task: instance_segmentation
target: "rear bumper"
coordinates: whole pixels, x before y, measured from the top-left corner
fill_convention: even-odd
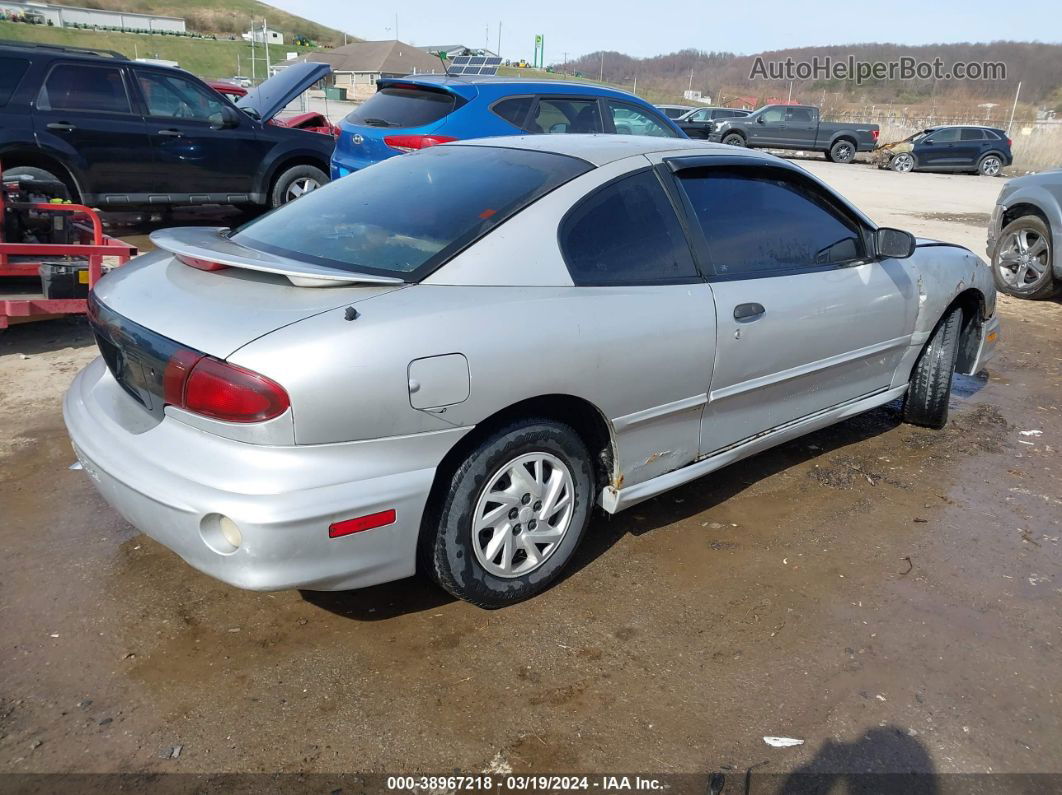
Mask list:
[[[133,415],[136,409],[98,358],[77,376],[64,400],[64,417],[78,457],[105,500],[136,528],[173,550],[194,568],[232,585],[253,590],[307,589],[338,590],[362,587],[413,575],[420,522],[437,463],[464,430],[341,444],[285,447],[247,444],[207,434],[170,417],[157,422]],[[335,539],[327,537],[330,523],[393,509],[397,512],[394,524]],[[229,517],[240,529],[243,539],[238,548],[218,551],[217,533],[210,533],[219,516]]]

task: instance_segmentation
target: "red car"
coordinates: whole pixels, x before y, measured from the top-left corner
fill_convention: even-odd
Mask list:
[[[319,133],[331,135],[335,137],[339,135],[339,128],[330,124],[325,116],[318,112],[307,112],[283,118],[274,117],[268,123],[277,126],[306,130]],[[247,88],[225,81],[206,81],[216,91],[234,102],[248,94]]]

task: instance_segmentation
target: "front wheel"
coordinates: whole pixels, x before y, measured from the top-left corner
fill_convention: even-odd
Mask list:
[[[907,173],[912,171],[915,166],[915,161],[913,155],[905,152],[894,155],[889,162],[889,168],[894,171],[900,173]]]
[[[906,422],[936,429],[943,428],[947,421],[952,379],[958,354],[963,316],[962,308],[952,307],[939,322],[933,334],[914,367],[903,405],[903,417]]]
[[[726,145],[741,147],[746,147],[746,141],[742,135],[736,133],[732,133],[722,137],[722,143]]]
[[[1038,300],[1050,298],[1056,293],[1058,286],[1053,278],[1052,263],[1053,252],[1051,236],[1046,223],[1039,217],[1030,215],[1015,219],[1001,230],[999,241],[993,253],[992,262],[993,277],[998,290],[1014,297]]]
[[[829,159],[833,162],[844,164],[850,163],[854,161],[856,153],[856,148],[854,144],[847,140],[839,140],[829,149]]]
[[[496,608],[512,604],[540,593],[556,581],[572,557],[589,523],[593,501],[594,480],[588,450],[571,426],[545,419],[528,419],[506,426],[482,441],[458,467],[447,493],[439,496],[439,505],[429,507],[423,528],[422,565],[446,591],[481,607]]]
[[[321,170],[313,166],[305,165],[299,165],[287,169],[280,174],[275,181],[271,196],[270,206],[275,208],[294,200],[328,183],[328,176]]]

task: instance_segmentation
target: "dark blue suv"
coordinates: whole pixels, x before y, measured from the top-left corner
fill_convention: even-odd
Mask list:
[[[880,167],[903,173],[915,170],[924,171],[969,171],[988,176],[997,176],[1003,168],[1012,164],[1011,141],[1002,129],[978,126],[941,126],[927,128],[899,142],[881,147],[877,153],[877,161]]]
[[[377,93],[347,116],[340,126],[341,132],[332,158],[331,177],[337,178],[392,156],[453,140],[534,133],[609,133],[675,137],[687,137],[683,131],[656,108],[632,94],[600,86],[560,81],[531,81],[493,77],[460,77],[423,75],[379,80]]]

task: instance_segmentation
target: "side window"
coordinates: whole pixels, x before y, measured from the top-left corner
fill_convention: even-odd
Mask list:
[[[607,106],[617,134],[642,135],[660,137],[676,137],[675,133],[649,114],[634,106],[608,99]]]
[[[82,64],[60,64],[52,69],[42,87],[37,103],[39,110],[95,111],[127,114],[131,112],[130,103],[120,68],[89,66]]]
[[[772,123],[782,122],[784,118],[784,110],[779,107],[773,107],[766,110],[762,115],[765,122]]]
[[[690,116],[689,120],[694,121],[701,122],[709,120],[710,116],[710,112],[706,110],[699,110]]]
[[[790,108],[787,112],[787,120],[789,121],[803,123],[809,123],[813,121],[811,112],[805,108]]]
[[[960,133],[959,128],[946,128],[935,131],[927,138],[925,142],[940,143],[945,143],[958,141]]]
[[[18,86],[21,79],[28,68],[30,62],[26,59],[9,57],[0,57],[0,108],[6,104]]]
[[[216,93],[209,93],[191,81],[179,76],[152,72],[138,72],[137,79],[147,107],[149,116],[157,118],[180,119],[215,124],[219,124],[225,120],[224,110],[225,101]]]
[[[961,130],[960,141],[977,141],[984,140],[985,136],[982,130],[975,128],[964,128]]]
[[[647,170],[607,185],[578,204],[562,222],[559,235],[563,254],[574,283],[581,286],[636,285],[687,283],[698,279],[686,239],[670,202],[654,173]]]
[[[709,168],[680,172],[680,180],[705,236],[716,274],[732,276],[778,273],[815,266],[844,264],[863,258],[865,250],[860,227],[836,209],[818,186],[778,170]]]
[[[514,97],[497,102],[492,109],[495,114],[507,122],[520,129],[524,129],[524,123],[533,101],[533,97]]]
[[[533,120],[532,118],[526,126],[529,132],[558,134],[571,133],[593,133],[602,131],[600,116],[597,100],[589,99],[540,98]]]

